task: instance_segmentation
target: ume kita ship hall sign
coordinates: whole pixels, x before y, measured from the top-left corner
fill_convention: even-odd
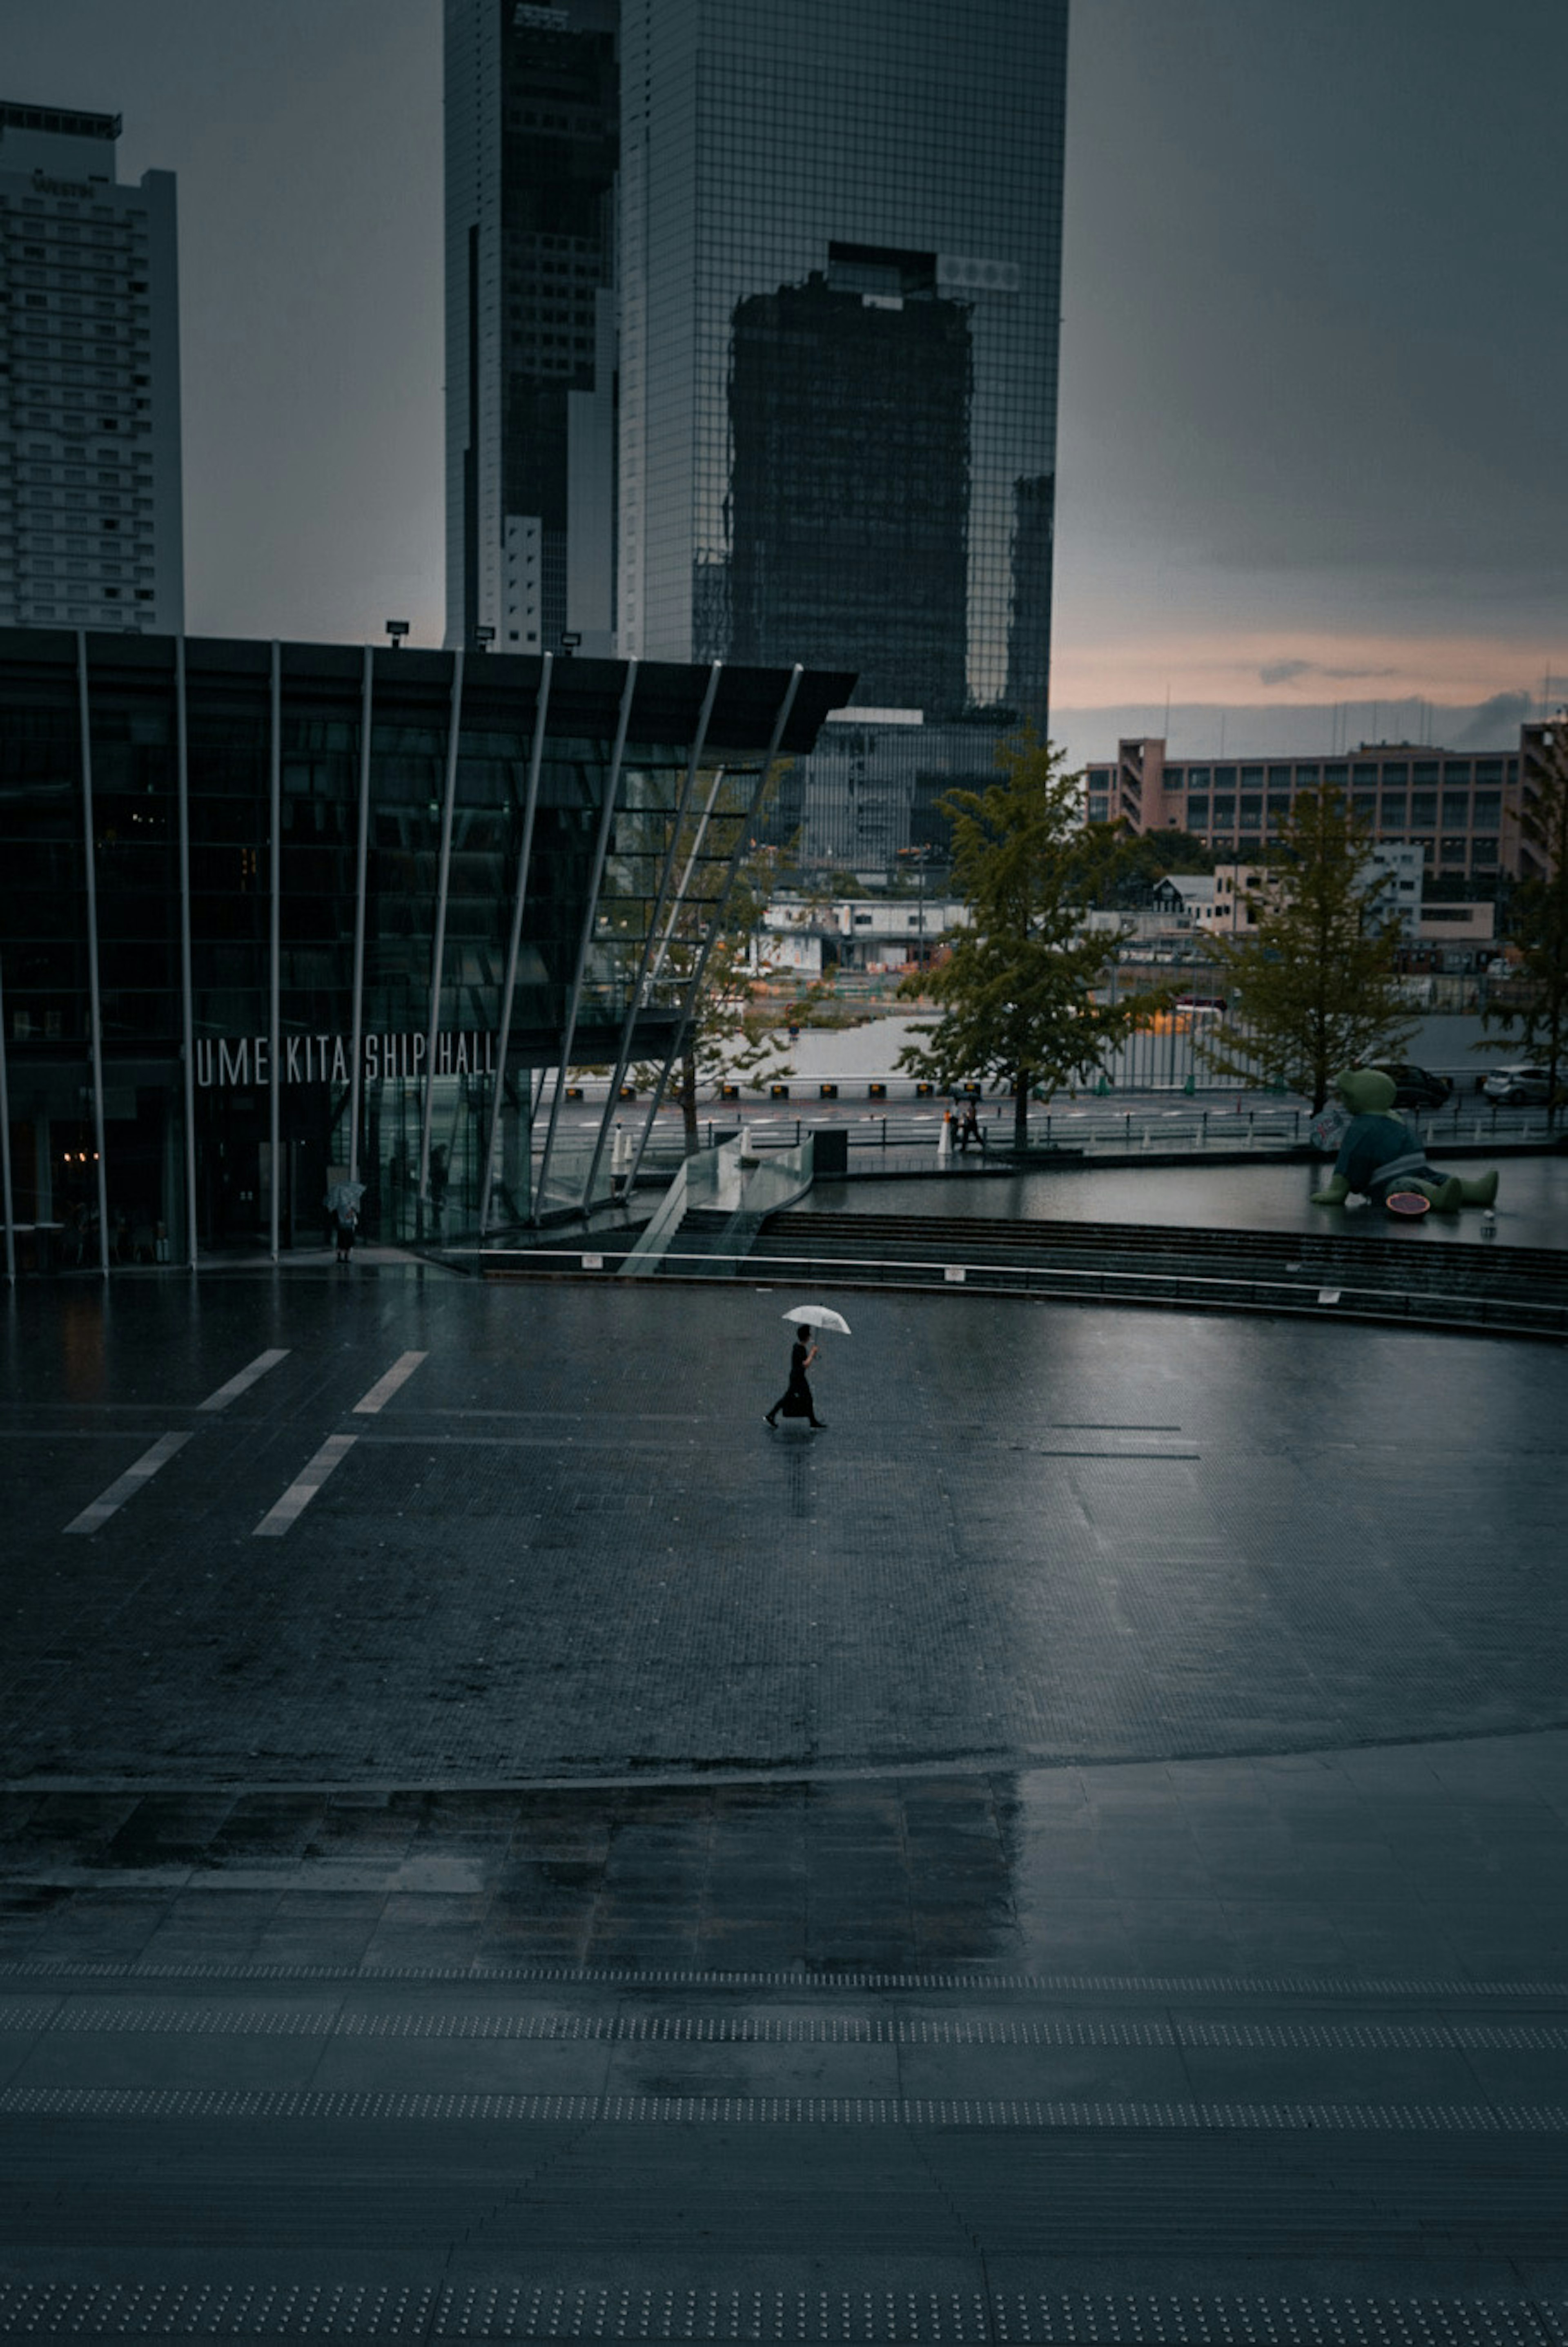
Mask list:
[[[272,1081],[273,1064],[270,1039],[265,1035],[231,1039],[198,1039],[195,1043],[195,1081],[200,1088],[267,1086]],[[281,1038],[276,1073],[280,1084],[350,1081],[352,1038],[321,1034]],[[425,1074],[429,1044],[425,1033],[366,1034],[362,1039],[362,1077],[364,1081],[420,1078]],[[489,1031],[438,1032],[431,1066],[436,1078],[496,1074],[495,1037]]]

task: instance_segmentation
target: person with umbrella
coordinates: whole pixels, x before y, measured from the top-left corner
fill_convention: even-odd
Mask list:
[[[364,1185],[359,1182],[344,1181],[334,1184],[328,1192],[325,1203],[335,1225],[336,1262],[345,1265],[350,1263],[357,1229],[359,1199],[364,1194]]]
[[[766,1424],[775,1428],[779,1414],[791,1419],[804,1417],[813,1430],[825,1430],[825,1422],[818,1419],[807,1373],[819,1350],[809,1334],[814,1327],[832,1327],[848,1335],[848,1324],[838,1315],[823,1307],[799,1307],[782,1317],[795,1324],[788,1384],[784,1393],[764,1415]]]

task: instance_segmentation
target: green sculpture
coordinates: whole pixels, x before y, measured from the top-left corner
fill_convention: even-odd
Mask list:
[[[1411,1194],[1440,1213],[1452,1213],[1466,1205],[1491,1207],[1496,1196],[1499,1178],[1495,1168],[1473,1178],[1442,1175],[1430,1165],[1410,1128],[1392,1114],[1396,1088],[1392,1079],[1376,1069],[1353,1069],[1337,1075],[1333,1088],[1349,1120],[1326,1120],[1314,1128],[1327,1145],[1338,1144],[1333,1174],[1326,1187],[1312,1194],[1315,1204],[1341,1204],[1352,1192],[1398,1213],[1389,1201]]]

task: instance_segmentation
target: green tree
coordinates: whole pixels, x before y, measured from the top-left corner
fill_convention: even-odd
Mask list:
[[[1194,835],[1175,827],[1135,835],[1122,824],[1112,828],[1122,849],[1112,869],[1106,874],[1096,901],[1106,909],[1134,909],[1148,906],[1156,882],[1172,874],[1204,874],[1213,872],[1216,859],[1212,846]]]
[[[1351,814],[1340,791],[1328,787],[1300,794],[1268,851],[1268,878],[1243,898],[1251,924],[1243,934],[1214,937],[1212,956],[1245,1013],[1245,1031],[1200,1037],[1196,1048],[1218,1073],[1307,1094],[1315,1112],[1324,1105],[1333,1076],[1340,1070],[1399,1054],[1414,1031],[1395,973],[1399,924],[1383,909],[1384,878],[1369,862],[1370,831]]]
[[[1522,1051],[1547,1067],[1553,1104],[1568,1065],[1568,712],[1563,712],[1553,724],[1528,739],[1522,767],[1519,820],[1527,868],[1512,894],[1509,931],[1519,955],[1518,975],[1525,990],[1522,1004],[1483,1009],[1483,1025],[1522,1029],[1478,1048]]]
[[[1115,868],[1122,846],[1106,825],[1083,826],[1081,775],[1063,772],[1063,754],[1026,731],[998,748],[1001,778],[982,791],[954,790],[940,804],[952,826],[952,887],[970,910],[972,926],[952,935],[944,960],[902,983],[902,995],[934,999],[941,1016],[899,1055],[898,1065],[944,1086],[976,1079],[1014,1088],[1014,1145],[1026,1145],[1029,1100],[1097,1074],[1128,1031],[1167,999],[1163,991],[1139,992],[1110,1004],[1094,999],[1120,939],[1085,928],[1084,907]]]

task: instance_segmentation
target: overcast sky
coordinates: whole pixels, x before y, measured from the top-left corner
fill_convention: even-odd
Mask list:
[[[1377,732],[1501,741],[1542,694],[1568,692],[1568,325],[1560,115],[1568,73],[1566,0],[1072,0],[1052,729],[1078,756],[1107,754],[1119,730],[1169,727],[1177,751],[1228,747],[1312,751]],[[121,112],[120,176],[167,167],[179,177],[188,623],[193,632],[362,641],[398,615],[436,643],[443,622],[441,7],[424,0],[0,0],[0,96]]]

